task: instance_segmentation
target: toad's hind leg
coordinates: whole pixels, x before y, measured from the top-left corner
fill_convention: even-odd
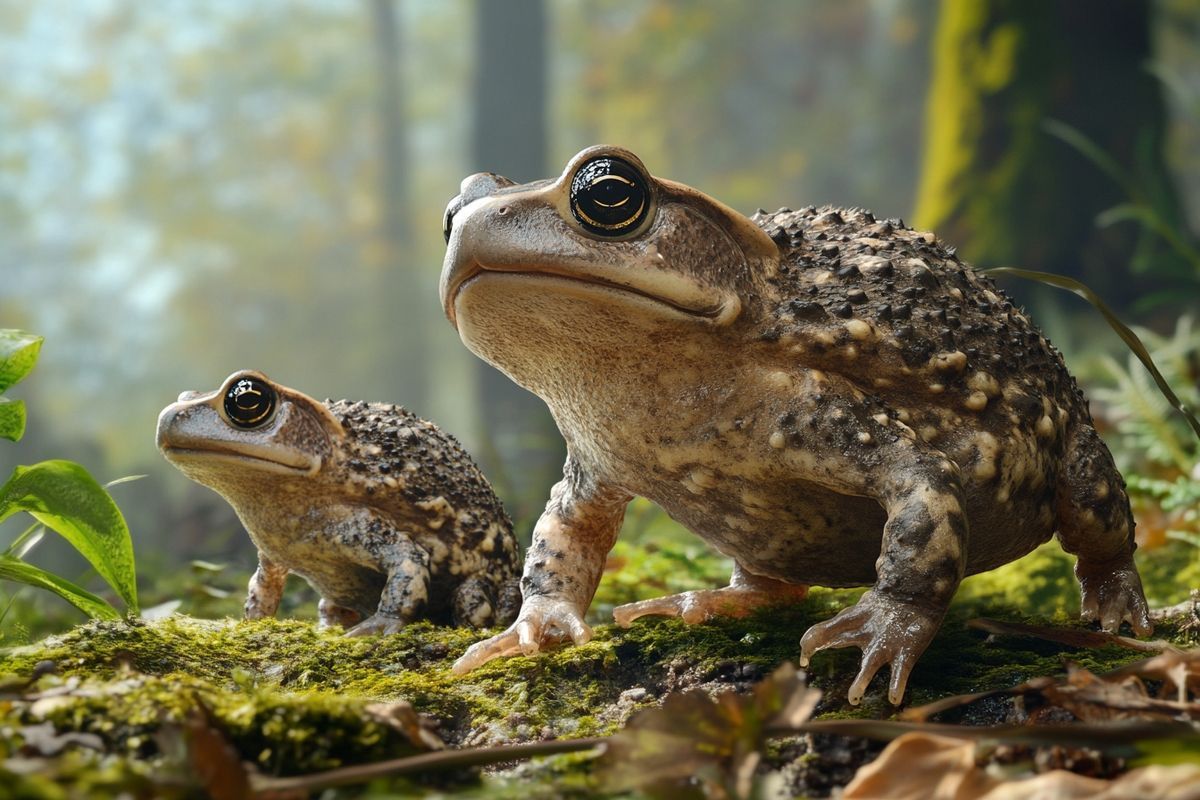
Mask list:
[[[318,607],[319,627],[326,628],[337,626],[348,628],[356,624],[362,619],[362,615],[356,610],[342,606],[323,597],[319,602]]]
[[[1091,424],[1079,424],[1070,431],[1057,489],[1056,507],[1059,537],[1064,550],[1078,557],[1075,572],[1081,586],[1081,615],[1084,620],[1099,620],[1103,630],[1115,632],[1123,621],[1128,621],[1137,635],[1144,636],[1152,632],[1147,604],[1139,576],[1133,561],[1133,552],[1136,546],[1133,535],[1134,523],[1123,481],[1114,464],[1110,453]]]
[[[640,617],[654,615],[679,617],[688,623],[703,622],[715,616],[743,617],[762,607],[803,599],[807,593],[807,586],[789,583],[755,575],[735,562],[729,586],[720,589],[691,591],[627,604],[613,608],[614,620],[624,628]]]

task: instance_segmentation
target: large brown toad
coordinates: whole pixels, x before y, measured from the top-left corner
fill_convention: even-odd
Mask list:
[[[597,146],[574,156],[558,179],[519,186],[491,173],[470,176],[446,211],[447,254],[441,281],[443,308],[468,348],[546,401],[568,445],[567,465],[535,530],[522,581],[523,607],[509,630],[473,646],[455,665],[462,672],[501,654],[530,653],[567,635],[579,644],[591,635],[583,619],[630,498],[648,498],[736,562],[729,587],[635,603],[615,610],[621,625],[647,614],[678,615],[691,622],[803,595],[806,585],[873,587],[855,605],[810,629],[801,640],[801,663],[823,648],[860,646],[864,657],[848,698],[857,704],[877,670],[890,663],[890,701],[900,703],[909,674],[935,633],[962,578],[1017,559],[1057,533],[1065,550],[1076,555],[1085,616],[1114,631],[1126,619],[1139,635],[1151,630],[1135,562],[1133,524],[1123,482],[1060,355],[990,279],[975,272],[933,236],[855,209],[809,208],[743,216],[690,187],[652,177],[632,152]]]
[[[271,381],[259,372],[243,371],[230,376],[218,390],[209,393],[185,392],[158,417],[157,442],[165,457],[190,478],[219,492],[234,508],[258,550],[260,563],[250,582],[244,613],[251,619],[275,615],[289,571],[302,576],[318,591],[320,623],[351,625],[350,635],[391,634],[416,617],[476,626],[510,622],[517,609],[519,557],[509,518],[484,477],[453,437],[397,405],[347,401],[321,402]]]

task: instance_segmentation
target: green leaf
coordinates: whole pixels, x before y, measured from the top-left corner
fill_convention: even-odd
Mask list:
[[[26,420],[26,413],[23,401],[0,396],[0,437],[13,441],[17,441],[24,435]]]
[[[0,329],[0,393],[21,380],[33,369],[37,361],[44,337],[13,329]]]
[[[119,612],[104,600],[67,580],[6,554],[0,554],[0,580],[8,580],[49,590],[66,600],[92,618],[112,620],[121,618]]]
[[[1087,300],[1102,314],[1110,326],[1151,374],[1160,391],[1170,404],[1183,415],[1198,439],[1200,439],[1200,422],[1193,413],[1177,396],[1154,363],[1147,349],[1136,334],[1088,287],[1079,281],[1063,275],[1009,267],[995,267],[982,272],[993,275],[1010,275],[1039,282],[1069,291]]]
[[[17,512],[24,511],[68,540],[112,587],[135,614],[138,610],[135,569],[132,543],[126,522],[112,499],[82,466],[68,461],[50,460],[27,467],[18,466],[9,480],[0,490],[0,522]]]

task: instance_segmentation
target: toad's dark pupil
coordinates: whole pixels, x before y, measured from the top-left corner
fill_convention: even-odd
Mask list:
[[[267,384],[260,380],[251,378],[244,378],[235,382],[226,393],[224,400],[224,409],[230,421],[236,426],[244,428],[253,428],[264,424],[272,418],[276,404],[276,395],[274,390]]]
[[[573,215],[588,231],[607,236],[619,236],[636,229],[648,212],[649,198],[646,184],[640,172],[627,162],[612,157],[600,157],[587,162],[579,169],[572,180],[570,191],[570,203]]]

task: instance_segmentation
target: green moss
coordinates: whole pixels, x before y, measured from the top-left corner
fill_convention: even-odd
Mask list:
[[[401,755],[413,749],[404,736],[366,714],[368,704],[402,699],[437,720],[437,731],[453,745],[608,734],[636,707],[654,703],[668,691],[747,684],[798,655],[798,641],[808,627],[854,602],[862,590],[815,590],[802,604],[763,611],[742,620],[724,619],[689,626],[676,619],[642,619],[628,629],[597,624],[593,642],[533,656],[496,660],[464,676],[453,676],[448,667],[482,633],[417,624],[384,639],[351,639],[297,620],[238,622],[173,617],[158,622],[93,622],[37,644],[0,652],[0,675],[28,676],[40,660],[54,661],[58,674],[40,678],[40,690],[63,686],[59,696],[35,702],[0,701],[0,742],[24,726],[49,719],[58,730],[97,733],[130,782],[137,782],[141,767],[165,758],[160,738],[202,703],[242,757],[270,773],[289,774]],[[1023,637],[991,637],[964,625],[976,616],[1077,626],[1078,589],[1071,572],[1072,560],[1051,543],[1015,564],[966,580],[941,630],[913,673],[908,701],[921,704],[950,694],[1008,687],[1037,676],[1060,673],[1067,659],[1101,672],[1142,657],[1140,653],[1116,648],[1076,649]],[[826,693],[819,711],[822,717],[886,717],[894,713],[878,680],[861,707],[846,706],[844,696],[859,666],[857,649],[819,652],[808,670],[812,681]],[[1161,591],[1176,552],[1159,549],[1138,553],[1150,592]],[[633,550],[623,566],[635,574],[675,559],[668,546],[644,554]],[[725,582],[724,564],[686,577],[697,587]],[[0,696],[20,697],[19,681],[0,679]],[[1169,626],[1160,626],[1159,635],[1184,644],[1186,637]],[[619,700],[632,687],[646,690],[645,698]],[[507,777],[492,788],[502,793],[514,787]],[[607,578],[612,600],[624,590]],[[30,796],[56,797],[52,792],[29,788]],[[72,786],[85,779],[63,777]]]

